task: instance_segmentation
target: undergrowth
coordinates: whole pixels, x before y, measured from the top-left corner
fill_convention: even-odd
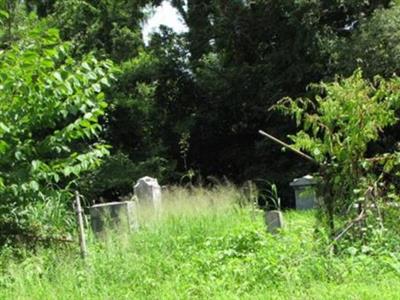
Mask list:
[[[84,263],[80,258],[77,244],[38,249],[35,253],[21,251],[18,258],[8,248],[3,248],[0,263],[3,271],[0,277],[0,299],[224,299],[396,299],[400,291],[399,277],[400,273],[400,254],[387,252],[365,253],[361,251],[351,251],[334,256],[323,250],[325,246],[323,241],[315,238],[315,212],[301,212],[289,211],[284,214],[286,226],[278,235],[272,235],[266,232],[262,212],[249,205],[241,206],[236,204],[241,195],[232,186],[212,190],[198,189],[193,190],[173,189],[165,194],[163,215],[155,216],[147,212],[140,214],[140,230],[129,236],[112,237],[102,242],[95,241],[93,237],[89,237],[89,256]]]

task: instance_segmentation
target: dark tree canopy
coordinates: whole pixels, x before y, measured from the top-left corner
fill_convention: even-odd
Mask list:
[[[152,35],[147,46],[143,41],[142,24],[150,16],[149,8],[158,6],[163,1],[145,0],[132,1],[90,0],[37,0],[21,1],[1,0],[0,7],[3,12],[0,40],[3,48],[24,37],[25,29],[35,24],[42,27],[57,27],[63,39],[72,42],[71,55],[77,59],[91,52],[98,57],[111,59],[119,66],[118,79],[107,91],[108,111],[101,121],[105,129],[101,137],[112,146],[112,156],[106,164],[108,171],[114,167],[119,170],[111,182],[107,177],[107,172],[100,170],[81,180],[82,187],[97,196],[126,193],[130,188],[129,182],[142,175],[158,176],[165,183],[191,179],[205,179],[209,176],[225,177],[236,182],[259,178],[268,179],[277,183],[283,192],[288,192],[287,182],[295,176],[307,173],[310,166],[258,135],[258,129],[263,129],[282,139],[296,127],[291,122],[268,109],[284,96],[299,97],[310,95],[309,84],[332,79],[337,75],[348,75],[361,66],[369,79],[378,74],[388,77],[398,72],[398,38],[400,31],[400,7],[395,1],[381,0],[362,1],[348,0],[311,1],[275,0],[232,1],[218,0],[170,0],[171,5],[176,8],[187,27],[187,32],[179,34],[164,26]],[[397,130],[388,131],[387,141],[395,140]],[[99,182],[94,189],[89,182]],[[121,165],[131,166],[124,170]],[[32,11],[39,17],[31,16]]]

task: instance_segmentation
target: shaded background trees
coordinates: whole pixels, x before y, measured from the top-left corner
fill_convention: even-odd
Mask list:
[[[63,39],[73,41],[73,53],[77,58],[91,51],[98,57],[113,59],[120,67],[119,79],[108,91],[109,110],[102,121],[106,128],[103,138],[113,146],[111,158],[104,164],[104,168],[93,173],[81,183],[91,195],[113,197],[131,191],[131,182],[143,175],[158,176],[162,183],[179,182],[181,178],[206,181],[207,176],[225,177],[236,182],[252,179],[261,178],[276,182],[282,193],[284,204],[290,205],[288,183],[293,177],[306,174],[311,166],[287,153],[282,153],[279,147],[257,135],[257,129],[263,129],[282,139],[294,129],[294,125],[268,109],[284,96],[298,97],[313,93],[306,88],[310,83],[333,79],[336,74],[350,75],[359,65],[365,70],[364,74],[371,78],[375,75],[391,76],[399,67],[400,11],[396,1],[383,0],[365,1],[293,1],[255,0],[251,1],[195,0],[170,0],[187,26],[187,32],[178,34],[169,28],[163,27],[152,35],[147,46],[143,41],[142,24],[149,15],[148,7],[155,7],[163,1],[142,0],[138,1],[51,0],[45,1],[19,1],[19,12],[26,15],[34,10],[45,24],[59,28]],[[10,12],[0,35],[3,45],[18,37],[18,30],[28,18],[11,18],[16,10],[9,6],[10,1],[2,0],[2,10]],[[390,147],[397,138],[396,130],[388,131],[386,144],[379,147]]]

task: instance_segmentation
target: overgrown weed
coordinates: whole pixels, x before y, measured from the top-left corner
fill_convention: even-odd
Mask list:
[[[370,294],[372,299],[393,298],[395,290],[400,293],[400,286],[397,282],[400,269],[399,257],[394,254],[370,255],[359,253],[331,256],[319,250],[321,246],[315,238],[315,221],[314,212],[303,212],[289,211],[284,214],[286,226],[277,236],[266,232],[262,211],[256,211],[250,206],[238,205],[237,198],[242,196],[234,186],[224,186],[212,190],[202,189],[189,190],[174,188],[164,194],[163,213],[155,217],[148,211],[142,215],[140,229],[130,236],[110,237],[105,243],[90,239],[88,259],[84,262],[79,258],[78,246],[72,249],[54,248],[41,249],[35,254],[26,253],[23,260],[9,260],[4,249],[2,263],[4,270],[0,278],[0,298],[5,299],[207,299],[363,299]]]

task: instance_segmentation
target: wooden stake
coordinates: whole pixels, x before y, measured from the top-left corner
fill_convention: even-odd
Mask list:
[[[84,231],[83,212],[81,205],[79,192],[77,190],[75,193],[75,204],[78,222],[79,228],[79,238],[81,254],[82,260],[83,258],[84,260],[87,255],[87,251],[85,235]]]
[[[319,164],[315,159],[308,155],[294,148],[288,144],[284,142],[265,132],[261,130],[259,130],[259,133],[264,136],[275,142],[288,149],[300,156],[318,165],[320,165]]]

